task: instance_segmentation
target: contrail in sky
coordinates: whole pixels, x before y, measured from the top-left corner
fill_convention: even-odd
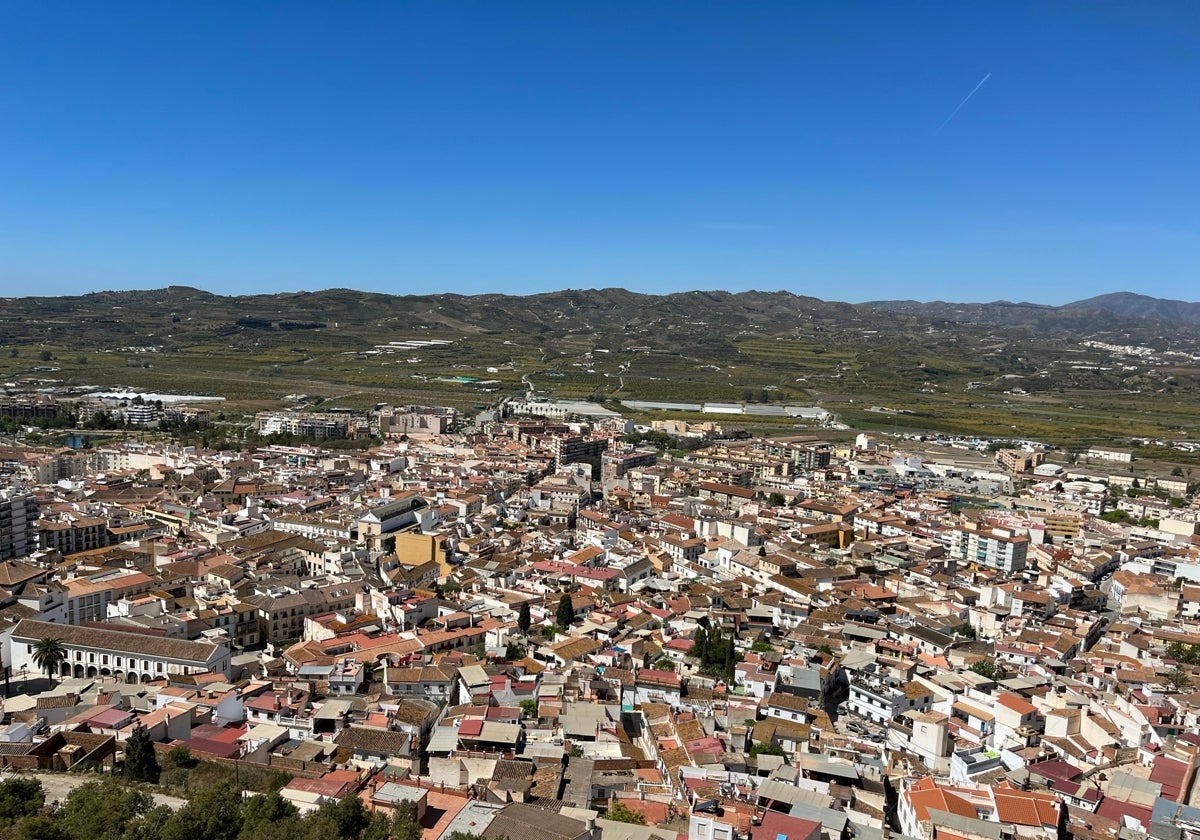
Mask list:
[[[936,136],[954,117],[965,105],[990,77],[992,75],[989,71],[983,78],[958,105],[948,117],[942,123],[935,132]]]

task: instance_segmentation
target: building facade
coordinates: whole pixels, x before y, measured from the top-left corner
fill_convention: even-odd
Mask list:
[[[8,490],[0,490],[0,561],[10,559],[25,557],[34,551],[37,547],[34,523],[37,517],[38,507],[36,500],[32,494]]]
[[[188,641],[128,632],[65,625],[26,619],[16,625],[6,646],[5,655],[13,670],[40,673],[41,669],[34,660],[35,648],[42,639],[57,639],[67,655],[57,669],[57,676],[82,678],[112,676],[133,684],[185,675],[210,672],[230,677],[230,649],[224,641]]]

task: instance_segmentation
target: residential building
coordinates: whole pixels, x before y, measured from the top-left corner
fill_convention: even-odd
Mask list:
[[[0,489],[0,561],[29,556],[37,547],[34,525],[38,512],[37,501],[32,494],[9,489]]]

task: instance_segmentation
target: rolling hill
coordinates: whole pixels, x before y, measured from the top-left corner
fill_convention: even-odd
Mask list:
[[[1096,440],[1143,434],[1194,435],[1200,406],[1200,341],[1194,328],[1200,305],[1125,294],[1107,295],[1059,307],[1001,301],[986,303],[891,301],[848,304],[785,292],[698,291],[656,296],[615,288],[560,291],[534,295],[389,295],[341,289],[268,295],[221,296],[183,285],[154,290],[101,292],[73,297],[13,297],[0,299],[0,375],[12,382],[19,377],[225,395],[245,409],[277,404],[285,394],[307,393],[351,407],[406,400],[474,405],[522,394],[613,399],[780,401],[822,404],[863,428],[880,421],[873,408],[905,410],[913,428],[995,433],[1000,429]]]

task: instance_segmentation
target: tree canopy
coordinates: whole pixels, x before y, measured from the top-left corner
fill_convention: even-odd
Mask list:
[[[642,813],[627,806],[622,802],[616,801],[608,810],[606,818],[614,821],[632,824],[642,825],[646,825],[646,818]]]
[[[69,840],[124,840],[130,831],[138,829],[138,820],[153,809],[153,800],[149,794],[109,778],[109,780],[88,782],[73,790],[53,817],[57,826]]]
[[[1005,674],[1004,669],[993,660],[989,659],[984,659],[974,663],[970,666],[970,670],[988,679],[994,680],[1003,679]]]
[[[277,791],[245,798],[237,785],[229,781],[201,791],[176,812],[166,806],[155,807],[150,794],[113,778],[86,782],[75,789],[52,815],[40,814],[45,797],[39,781],[19,778],[0,783],[0,834],[16,840],[420,840],[422,832],[414,803],[404,803],[392,814],[368,812],[357,795],[348,795],[303,817]],[[480,840],[475,835],[460,833],[456,840]]]
[[[46,799],[41,784],[38,780],[17,777],[0,782],[0,826],[10,825],[19,818],[36,815]]]
[[[125,757],[124,772],[127,779],[134,781],[157,783],[161,770],[154,748],[146,728],[139,723],[132,731],[125,744]]]
[[[728,681],[733,679],[735,666],[738,660],[732,634],[725,636],[719,625],[707,629],[702,625],[696,629],[692,646],[687,655],[699,660],[702,673]]]
[[[1191,665],[1200,664],[1200,644],[1187,644],[1177,641],[1172,641],[1167,647],[1167,656],[1170,658],[1182,663]]]
[[[571,597],[569,593],[564,593],[559,599],[556,616],[556,620],[558,625],[563,628],[568,628],[574,623],[575,616]]]

